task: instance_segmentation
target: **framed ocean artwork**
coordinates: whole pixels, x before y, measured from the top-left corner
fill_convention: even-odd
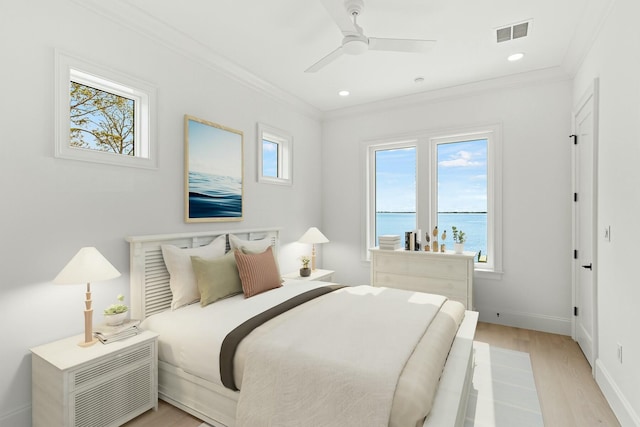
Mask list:
[[[185,142],[185,222],[243,221],[243,132],[185,114],[184,122]]]

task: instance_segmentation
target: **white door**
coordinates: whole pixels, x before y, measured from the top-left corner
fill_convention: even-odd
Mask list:
[[[574,113],[574,124],[575,128],[573,172],[574,176],[574,213],[573,217],[574,235],[574,303],[574,337],[592,367],[596,355],[597,335],[596,322],[597,318],[596,281],[596,234],[595,230],[596,220],[596,176],[597,110],[597,79],[578,105]]]

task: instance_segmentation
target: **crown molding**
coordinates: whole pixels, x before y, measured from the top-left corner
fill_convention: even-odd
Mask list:
[[[464,98],[472,95],[495,91],[570,80],[572,78],[562,67],[554,67],[529,72],[510,75],[502,77],[452,86],[446,88],[422,92],[417,94],[409,95],[328,111],[323,114],[323,122],[351,118],[363,115],[386,111],[394,109],[411,107],[417,105],[441,102],[445,100]]]
[[[316,108],[300,99],[264,80],[242,67],[215,52],[206,46],[173,27],[151,16],[139,8],[124,0],[111,0],[107,2],[100,0],[70,0],[87,9],[157,42],[169,49],[209,68],[220,74],[272,99],[287,105],[315,120],[321,120],[322,112]]]

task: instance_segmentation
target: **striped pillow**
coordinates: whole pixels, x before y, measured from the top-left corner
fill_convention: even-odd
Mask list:
[[[234,253],[242,285],[243,292],[246,299],[257,294],[282,286],[279,273],[271,247],[268,247],[264,252],[257,254],[246,254],[239,250],[235,250]]]

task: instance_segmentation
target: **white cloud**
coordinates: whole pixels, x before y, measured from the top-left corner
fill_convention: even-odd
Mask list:
[[[472,153],[462,150],[453,155],[450,160],[444,160],[438,163],[441,167],[463,167],[478,166],[482,163],[471,159],[473,158]]]

